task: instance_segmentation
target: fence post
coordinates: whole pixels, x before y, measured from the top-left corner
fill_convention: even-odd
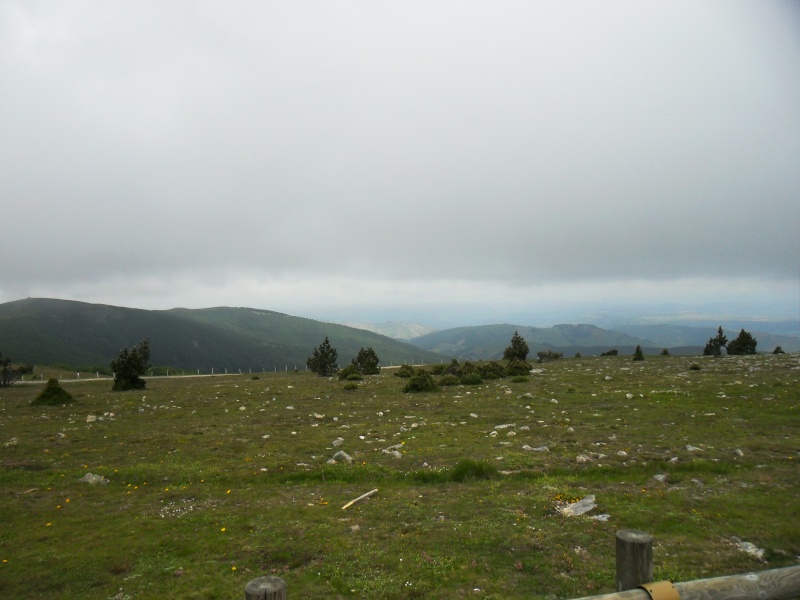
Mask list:
[[[617,592],[633,589],[645,583],[652,582],[653,575],[652,536],[642,531],[633,529],[621,529],[616,534],[616,570]]]
[[[287,600],[286,589],[286,585],[282,578],[273,576],[261,576],[248,582],[245,587],[245,600]]]

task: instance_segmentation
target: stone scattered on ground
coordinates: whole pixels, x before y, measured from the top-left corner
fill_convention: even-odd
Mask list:
[[[654,475],[652,478],[662,483],[667,483],[669,479],[669,474],[665,473],[661,473]]]
[[[765,550],[760,548],[749,542],[738,540],[737,538],[733,538],[736,545],[741,551],[746,553],[760,560],[764,560],[764,556]]]
[[[536,447],[532,447],[526,444],[522,446],[522,449],[526,451],[541,452],[548,452],[549,448],[545,445],[545,446]]]
[[[79,480],[82,482],[88,483],[93,485],[100,484],[107,484],[111,481],[101,475],[91,474],[93,473],[88,473]]]
[[[577,502],[560,506],[558,508],[559,512],[564,516],[577,516],[582,515],[590,511],[596,507],[595,498],[594,494],[585,497]]]
[[[335,464],[339,461],[343,461],[348,463],[352,463],[353,459],[350,455],[343,451],[337,451],[333,456],[328,462],[328,464]]]

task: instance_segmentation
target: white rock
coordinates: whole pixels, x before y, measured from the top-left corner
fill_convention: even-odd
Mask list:
[[[592,461],[591,457],[584,455],[578,455],[575,460],[579,463],[583,463],[590,462]]]
[[[701,449],[701,448],[691,445],[686,445],[686,450],[690,452],[700,451]]]
[[[338,447],[342,445],[343,444],[345,440],[343,438],[339,437],[332,442],[332,444],[334,447]]]
[[[560,513],[565,516],[578,516],[590,511],[596,507],[595,499],[595,495],[589,495],[577,502],[559,508]]]
[[[548,452],[550,449],[546,446],[542,446],[534,448],[526,444],[522,446],[522,449],[526,451],[541,452]]]

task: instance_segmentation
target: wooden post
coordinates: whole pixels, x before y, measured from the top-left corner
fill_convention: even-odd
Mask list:
[[[270,576],[261,576],[248,582],[245,587],[245,600],[285,600],[287,599],[285,582],[280,577]]]
[[[616,570],[617,592],[633,589],[645,583],[652,582],[653,574],[652,537],[643,531],[632,529],[621,529],[616,534]]]

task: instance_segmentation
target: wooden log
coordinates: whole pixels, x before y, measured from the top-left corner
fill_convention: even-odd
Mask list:
[[[283,579],[273,576],[261,576],[248,582],[245,587],[245,600],[287,600],[286,589],[286,585]]]
[[[678,583],[674,584],[682,600],[792,600],[800,598],[800,566],[788,567],[758,572]],[[651,600],[649,595],[644,589],[632,589],[628,591],[582,598],[578,600]]]
[[[616,534],[616,579],[618,592],[634,589],[643,584],[653,581],[653,565],[652,546],[653,538],[648,534],[642,531],[633,529],[621,529]]]

